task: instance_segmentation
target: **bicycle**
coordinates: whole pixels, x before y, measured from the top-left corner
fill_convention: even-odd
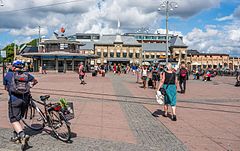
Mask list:
[[[51,97],[49,95],[41,96],[40,97],[41,102],[33,99],[31,95],[30,94],[30,98],[28,107],[24,115],[22,120],[25,125],[31,129],[36,131],[40,131],[41,130],[46,126],[50,127],[54,133],[57,139],[58,139],[65,142],[69,142],[71,138],[71,134],[70,123],[66,118],[65,112],[61,106],[60,104],[56,103],[52,104],[51,102],[47,104],[47,100]],[[44,112],[37,106],[35,102],[39,104],[43,105],[44,111]],[[60,130],[62,129],[63,131]]]

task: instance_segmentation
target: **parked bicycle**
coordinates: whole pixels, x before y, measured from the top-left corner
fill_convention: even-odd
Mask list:
[[[49,95],[44,95],[46,96],[40,96],[40,100],[43,102],[38,101],[34,99],[30,95],[30,100],[28,108],[24,115],[23,119],[22,120],[24,124],[28,127],[33,130],[38,131],[42,130],[45,126],[47,126],[51,128],[56,137],[62,141],[66,142],[70,141],[71,137],[71,134],[70,123],[67,118],[66,114],[68,114],[66,110],[58,103],[50,103],[52,102],[47,103],[47,102],[50,97]],[[36,104],[36,103],[41,104],[43,107],[43,112]]]

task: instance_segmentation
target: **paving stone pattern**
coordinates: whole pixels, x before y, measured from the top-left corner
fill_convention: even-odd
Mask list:
[[[136,137],[138,141],[138,144],[142,146],[148,147],[148,150],[154,150],[158,151],[161,150],[170,151],[175,150],[179,151],[183,150],[187,150],[187,149],[180,140],[163,125],[160,121],[155,119],[151,114],[143,105],[134,103],[129,103],[131,100],[129,97],[128,99],[128,103],[125,102],[121,102],[120,105],[121,103],[122,108],[126,115],[130,126]],[[128,90],[122,83],[122,80],[128,80],[121,77],[113,77],[112,79],[113,87],[115,91],[115,94],[120,95],[125,95],[132,96],[132,95]],[[125,99],[120,97],[117,99],[123,100]],[[135,99],[131,99],[134,101]],[[143,150],[145,149],[140,149]]]

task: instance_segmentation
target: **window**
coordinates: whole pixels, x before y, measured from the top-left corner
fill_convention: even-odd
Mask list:
[[[182,53],[181,58],[185,58],[185,54],[183,54]]]
[[[106,52],[104,52],[103,55],[104,57],[108,57],[108,53]]]
[[[129,54],[129,58],[132,58],[133,57],[133,53],[131,51]]]
[[[160,55],[156,55],[157,60],[159,57],[160,59]]]
[[[97,52],[97,54],[99,57],[103,57],[101,55],[101,52]]]
[[[125,52],[123,52],[123,57],[126,58],[127,57],[127,53]]]
[[[136,58],[139,58],[141,56],[139,55],[141,54],[137,53],[135,54]]]
[[[110,57],[113,58],[114,56],[114,52],[110,52]]]
[[[120,58],[120,52],[117,52],[117,58]]]
[[[149,55],[146,55],[146,58],[149,59]]]
[[[152,60],[154,57],[155,59],[155,55],[151,55]]]

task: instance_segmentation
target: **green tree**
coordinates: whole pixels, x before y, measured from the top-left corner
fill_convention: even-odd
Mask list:
[[[13,43],[8,45],[4,48],[2,49],[6,51],[6,58],[3,60],[6,62],[12,62],[14,58],[14,47],[15,43]]]
[[[38,39],[34,39],[28,43],[26,44],[28,45],[32,45],[30,46],[37,47],[38,45]]]

